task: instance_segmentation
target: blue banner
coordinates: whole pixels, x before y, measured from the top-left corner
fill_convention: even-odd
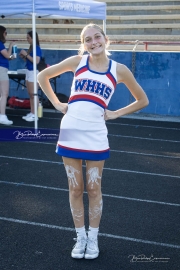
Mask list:
[[[3,129],[4,128],[0,129],[0,142],[6,141],[10,142],[11,141],[15,142],[34,141],[48,141],[57,142],[59,137],[59,129],[40,129],[36,130],[33,128],[9,128]]]

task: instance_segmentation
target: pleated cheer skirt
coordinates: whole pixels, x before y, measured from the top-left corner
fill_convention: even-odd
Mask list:
[[[78,119],[66,114],[62,119],[60,129],[59,139],[57,145],[56,149],[56,153],[62,156],[70,158],[74,158],[78,159],[99,161],[109,158],[110,152],[109,148],[109,144],[107,136],[107,129],[104,120],[100,122],[91,122]]]

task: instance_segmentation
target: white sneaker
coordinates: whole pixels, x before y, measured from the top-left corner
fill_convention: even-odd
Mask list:
[[[25,116],[22,117],[22,119],[27,120],[25,119],[29,117],[34,114],[31,113],[31,112],[29,113]]]
[[[78,236],[76,240],[76,238],[73,239],[77,241],[73,248],[72,252],[71,253],[71,257],[73,258],[80,259],[84,257],[84,255],[86,247],[87,242],[87,238],[80,236]]]
[[[12,125],[13,123],[13,121],[9,120],[6,115],[0,115],[0,124],[8,125]]]
[[[88,238],[87,241],[87,245],[85,255],[85,257],[84,255],[85,259],[94,259],[98,257],[99,255],[98,240],[93,238]]]
[[[29,122],[31,122],[35,121],[35,115],[33,114],[28,117],[23,120],[25,120]],[[38,118],[37,119],[38,121]]]

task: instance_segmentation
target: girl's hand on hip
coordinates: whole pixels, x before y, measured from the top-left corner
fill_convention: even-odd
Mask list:
[[[68,103],[63,103],[59,102],[58,104],[54,105],[54,106],[57,110],[62,112],[63,114],[67,114],[66,113],[68,109]]]
[[[105,110],[104,114],[104,118],[105,120],[109,120],[118,118],[118,116],[117,111],[115,111]]]

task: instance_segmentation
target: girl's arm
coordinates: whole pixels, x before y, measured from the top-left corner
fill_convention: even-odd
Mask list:
[[[61,103],[55,94],[53,90],[49,81],[50,78],[55,77],[63,73],[70,71],[75,72],[76,69],[82,57],[77,55],[69,58],[57,64],[47,68],[40,72],[37,76],[37,78],[41,88],[51,102],[55,108],[63,113],[66,113],[67,109],[67,104],[63,103]]]
[[[10,57],[12,53],[12,47],[14,44],[14,42],[10,42],[9,47],[8,49],[3,49],[1,52],[1,53],[6,59],[10,59]]]
[[[21,58],[25,59],[24,60],[28,59],[29,61],[33,62],[33,57],[28,54],[27,51],[26,52],[23,48],[20,52],[20,54],[19,54]],[[40,60],[40,57],[38,56],[36,56],[36,64],[38,64]]]
[[[149,103],[148,99],[144,91],[140,85],[137,82],[134,77],[132,73],[126,66],[121,64],[117,64],[117,82],[120,83],[124,83],[131,93],[135,99],[135,101],[129,105],[120,109],[113,111],[106,110],[105,113],[105,120],[114,119],[122,116],[128,114],[132,113],[141,109],[147,106]]]
[[[26,54],[25,57],[25,59],[27,59],[33,63],[33,57],[28,54]],[[40,60],[40,57],[38,56],[36,56],[36,64],[38,64]]]

